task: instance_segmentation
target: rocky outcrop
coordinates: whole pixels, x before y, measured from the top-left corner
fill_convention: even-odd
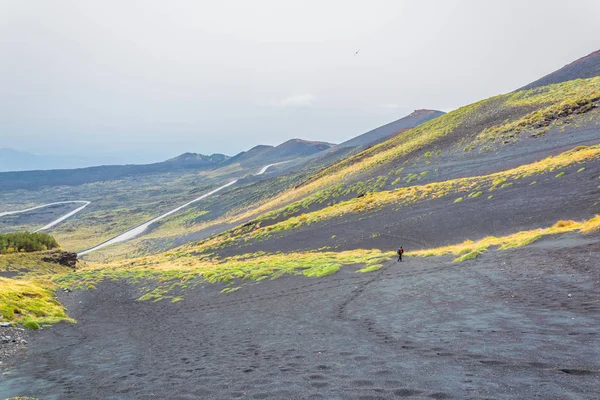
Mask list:
[[[77,253],[62,251],[55,251],[47,253],[43,256],[42,260],[46,262],[56,263],[57,264],[73,268],[74,270],[76,267],[77,257]]]

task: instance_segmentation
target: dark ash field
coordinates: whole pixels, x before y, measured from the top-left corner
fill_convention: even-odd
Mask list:
[[[14,358],[0,381],[0,391],[4,396],[29,395],[49,399],[224,399],[237,398],[260,399],[359,399],[402,398],[445,399],[562,398],[596,399],[599,387],[600,272],[594,267],[600,260],[598,237],[583,239],[574,235],[565,235],[516,250],[488,253],[474,261],[452,264],[450,258],[407,258],[401,263],[392,260],[375,274],[357,274],[349,267],[335,275],[318,279],[288,277],[255,283],[229,295],[220,295],[221,284],[207,285],[186,293],[184,302],[138,302],[139,288],[123,282],[106,282],[94,290],[69,293],[61,296],[78,325],[60,324],[36,334],[27,354]]]

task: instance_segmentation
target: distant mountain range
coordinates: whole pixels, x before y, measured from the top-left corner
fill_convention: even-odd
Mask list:
[[[250,166],[261,165],[288,160],[288,159],[305,157],[322,152],[331,148],[336,145],[330,143],[314,141],[308,141],[300,139],[291,139],[277,146],[260,145],[254,147],[246,152],[242,152],[228,160],[226,164],[231,164],[238,163],[244,166]]]
[[[64,165],[74,162],[57,157],[46,157],[10,149],[0,149],[0,174],[1,190],[24,189],[34,189],[45,186],[74,185],[102,181],[118,180],[133,176],[187,170],[213,170],[233,165],[238,165],[244,168],[252,168],[274,163],[293,160],[298,161],[297,165],[313,161],[323,165],[340,159],[352,152],[356,152],[384,140],[401,132],[444,114],[443,112],[432,110],[417,110],[407,116],[365,133],[338,145],[326,142],[291,139],[277,146],[259,145],[232,157],[221,154],[206,155],[188,152],[162,162],[138,165],[109,165],[80,168],[54,168],[54,165]]]
[[[32,170],[0,172],[0,190],[25,189],[34,189],[45,186],[76,185],[93,182],[117,180],[138,175],[145,175],[186,170],[212,170],[236,164],[246,168],[250,168],[283,161],[302,158],[330,148],[332,144],[321,142],[315,142],[298,139],[292,139],[276,147],[263,145],[252,148],[233,157],[221,154],[206,155],[194,153],[185,153],[171,159],[157,163],[138,165],[113,165],[71,169]],[[27,169],[31,169],[44,161],[29,153],[5,149],[0,155],[5,165],[20,165]]]

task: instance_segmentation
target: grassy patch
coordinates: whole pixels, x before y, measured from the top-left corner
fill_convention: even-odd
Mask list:
[[[64,308],[55,298],[54,291],[58,288],[55,284],[48,280],[36,279],[12,279],[0,277],[0,312],[5,320],[14,322],[31,326],[35,326],[34,323],[43,326],[63,321],[76,322],[67,316]]]
[[[327,264],[314,266],[304,270],[303,274],[308,277],[321,277],[335,274],[340,268],[340,264],[330,263],[332,264]]]
[[[463,197],[460,197],[456,199],[455,198],[454,203],[459,203],[463,201]]]
[[[584,233],[592,233],[600,230],[600,214],[589,220],[578,222],[570,220],[565,221],[563,220],[559,221],[550,227],[524,231],[501,237],[490,236],[477,241],[468,240],[459,244],[424,250],[414,251],[409,254],[424,257],[451,254],[458,256],[453,262],[459,262],[474,258],[490,247],[496,247],[500,250],[504,250],[521,247],[534,242],[545,236],[576,231]]]
[[[554,177],[557,178],[561,177],[565,175],[565,172],[561,172],[559,173]]]
[[[357,270],[357,272],[362,273],[374,272],[379,270],[383,267],[380,265],[370,265],[372,266],[365,267],[361,269]]]
[[[209,256],[189,256],[160,255],[102,265],[92,264],[80,270],[56,276],[52,278],[58,285],[79,288],[93,287],[96,283],[106,279],[115,280],[124,279],[134,283],[142,283],[153,282],[153,288],[142,295],[138,300],[145,301],[156,301],[175,298],[169,294],[185,286],[192,287],[203,282],[213,283],[240,280],[253,280],[274,279],[286,274],[313,277],[321,277],[336,273],[342,266],[361,264],[367,267],[379,267],[393,256],[394,252],[382,252],[378,250],[353,250],[342,252],[306,252],[269,254],[260,252],[240,255],[221,259],[213,259]],[[232,288],[227,287],[224,293],[231,292]]]
[[[472,259],[474,259],[483,252],[479,251],[475,250],[477,251],[471,251],[453,260],[454,263],[457,263]]]
[[[237,287],[227,287],[221,290],[221,293],[232,293],[242,288],[239,286]]]
[[[572,114],[581,114],[594,109],[593,105],[600,97],[600,78],[575,80],[524,91],[516,92],[505,96],[505,106],[510,107],[537,106],[537,109],[511,122],[507,122],[485,129],[477,136],[476,140],[481,143],[485,143],[491,140],[508,140],[516,138],[520,134],[528,132],[544,133],[549,127],[558,123],[568,123]]]
[[[23,327],[24,327],[31,330],[36,330],[40,328],[40,326],[37,322],[32,320],[29,320],[23,323]]]

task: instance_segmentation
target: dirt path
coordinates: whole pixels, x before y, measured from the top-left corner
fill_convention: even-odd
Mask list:
[[[346,267],[335,275],[320,279],[286,277],[273,281],[251,282],[229,295],[220,294],[221,285],[205,285],[186,292],[184,302],[136,302],[140,289],[124,282],[100,284],[97,290],[70,293],[63,299],[79,323],[75,325],[62,324],[35,334],[26,354],[11,360],[11,365],[0,378],[0,394],[7,396],[26,395],[49,399],[237,399],[344,399],[407,398],[440,399],[562,398],[595,399],[600,391],[600,246],[597,239],[585,242],[569,239],[563,247],[548,241],[518,250],[486,253],[479,259],[453,265],[450,258],[408,258],[402,263],[391,261],[379,272],[361,275]]]

